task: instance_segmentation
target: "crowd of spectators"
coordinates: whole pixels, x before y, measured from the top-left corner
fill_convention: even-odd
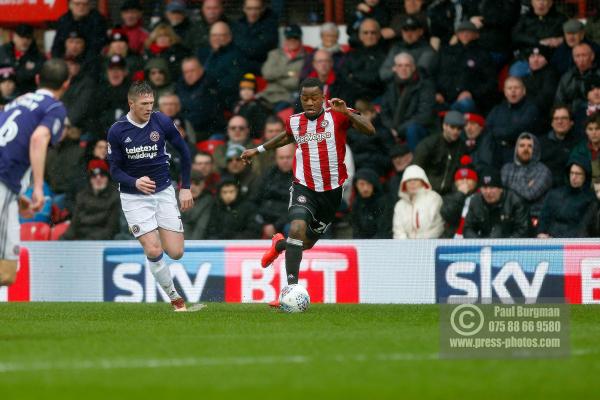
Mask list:
[[[323,82],[326,100],[338,96],[372,121],[377,133],[369,138],[349,129],[346,161],[350,174],[341,208],[329,237],[379,238],[468,238],[587,237],[600,235],[600,17],[590,15],[584,23],[561,14],[552,0],[404,0],[401,14],[393,15],[382,0],[363,0],[347,17],[348,45],[340,43],[339,26],[328,22],[320,27],[321,43],[315,48],[305,45],[300,25],[287,24],[279,41],[279,16],[262,0],[244,0],[240,19],[229,16],[221,0],[203,0],[195,14],[184,0],[173,0],[164,6],[162,18],[150,25],[144,22],[142,5],[136,0],[122,1],[119,20],[111,24],[86,0],[69,0],[69,11],[59,19],[49,55],[37,48],[33,27],[22,24],[12,30],[9,41],[0,47],[0,108],[20,94],[36,89],[35,76],[47,56],[66,60],[71,83],[63,99],[69,115],[64,140],[48,152],[45,190],[51,207],[29,219],[54,224],[71,221],[62,240],[131,239],[106,162],[106,133],[113,122],[128,112],[127,90],[132,81],[147,79],[155,91],[156,109],[171,117],[192,151],[192,185],[195,207],[182,214],[187,239],[264,239],[289,228],[286,217],[295,151],[293,144],[262,155],[249,166],[240,161],[240,153],[283,132],[285,116],[300,111],[298,88],[300,80],[314,76]],[[179,155],[172,151],[171,173],[176,183],[179,175]]]

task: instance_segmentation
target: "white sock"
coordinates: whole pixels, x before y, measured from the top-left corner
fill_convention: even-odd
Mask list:
[[[175,300],[181,297],[176,290],[171,276],[169,267],[167,266],[162,254],[162,255],[153,261],[147,258],[147,265],[154,277],[161,287],[171,300]]]

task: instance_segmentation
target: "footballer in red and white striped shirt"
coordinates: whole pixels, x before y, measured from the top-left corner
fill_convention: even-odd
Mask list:
[[[272,263],[282,251],[286,249],[286,265],[288,284],[298,283],[298,273],[303,250],[312,248],[334,219],[342,198],[342,185],[347,178],[347,172],[344,162],[347,129],[351,126],[365,135],[375,135],[375,129],[371,123],[353,110],[348,108],[343,100],[336,98],[329,100],[326,108],[322,82],[316,78],[308,78],[300,84],[300,98],[303,112],[287,118],[285,131],[257,148],[245,150],[241,157],[244,161],[248,162],[259,153],[292,143],[296,144],[294,164],[294,180],[290,193],[290,205],[288,211],[288,216],[291,223],[287,241],[280,232],[273,237],[271,248],[263,255],[262,266],[266,267]]]

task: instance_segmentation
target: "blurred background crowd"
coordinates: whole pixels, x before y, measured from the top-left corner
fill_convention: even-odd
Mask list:
[[[63,99],[68,112],[65,138],[48,153],[45,191],[48,199],[44,211],[23,220],[25,230],[35,227],[38,237],[69,240],[132,239],[120,208],[119,193],[108,175],[106,133],[114,121],[128,112],[127,91],[132,81],[146,79],[155,90],[156,109],[171,117],[188,144],[193,157],[191,189],[195,199],[195,208],[182,214],[187,239],[265,239],[288,228],[286,216],[295,150],[293,144],[265,154],[248,166],[238,158],[244,149],[258,145],[282,132],[286,117],[299,111],[298,82],[313,76],[323,81],[326,98],[339,97],[372,121],[378,132],[371,138],[349,129],[346,162],[351,176],[345,186],[344,203],[326,238],[424,238],[591,237],[599,233],[600,161],[600,5],[593,1],[509,0],[468,0],[338,1],[344,8],[333,19],[327,1],[301,2],[290,0],[116,1],[100,5],[88,0],[69,0],[68,11],[55,22],[41,27],[21,24],[5,28],[0,53],[0,108],[21,94],[35,89],[35,77],[45,58],[63,58],[69,66],[70,86]],[[303,41],[308,27],[318,26],[318,43]],[[173,150],[171,170],[174,181],[179,181],[179,156]],[[37,238],[29,230],[23,238]]]

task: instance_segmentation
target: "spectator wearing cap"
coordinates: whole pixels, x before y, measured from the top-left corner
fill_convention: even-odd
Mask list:
[[[523,132],[517,140],[514,152],[514,161],[503,166],[501,171],[502,181],[504,186],[514,191],[528,204],[530,211],[531,217],[539,217],[544,198],[547,192],[551,189],[553,182],[552,174],[548,167],[541,162],[541,148],[536,136],[528,132]]]
[[[425,171],[417,165],[411,165],[405,170],[398,195],[399,199],[394,208],[393,223],[393,239],[437,239],[442,235],[444,228],[444,222],[441,216],[440,212],[443,202],[441,196],[433,190]]]
[[[320,32],[321,43],[317,46],[317,50],[324,50],[330,53],[333,60],[333,68],[335,72],[340,71],[346,59],[346,52],[341,47],[339,43],[339,27],[334,23],[328,22],[321,25]],[[301,81],[308,77],[314,70],[313,58],[315,55],[315,51],[307,56],[300,75],[300,81]]]
[[[111,31],[109,38],[109,43],[103,56],[102,62],[106,67],[113,56],[117,55],[125,59],[126,66],[128,71],[133,80],[139,80],[143,78],[144,60],[140,55],[132,51],[129,44],[130,39],[125,32],[115,29]]]
[[[400,13],[392,17],[389,27],[382,27],[382,37],[386,40],[393,40],[402,36],[402,23],[409,17],[415,18],[420,21],[421,26],[426,27],[427,25],[426,5],[424,0],[403,0]]]
[[[0,111],[4,105],[15,99],[17,95],[16,76],[14,68],[11,66],[0,66]]]
[[[144,44],[149,35],[148,31],[143,26],[143,8],[138,0],[125,0],[120,7],[120,15],[122,23],[118,28],[128,39],[129,48],[136,54],[141,55],[144,50]]]
[[[465,221],[463,233],[464,238],[476,238],[480,239],[489,238],[493,239],[504,238],[525,238],[529,236],[530,228],[529,209],[518,194],[503,186],[500,175],[495,169],[487,168],[479,174],[479,192],[472,197]]]
[[[549,112],[554,102],[554,98],[560,77],[556,70],[549,62],[549,58],[552,50],[548,47],[544,46],[537,46],[527,50],[525,54],[527,58],[530,73],[522,78],[526,89],[527,95],[534,103],[537,107],[540,115],[548,115]]]
[[[522,132],[531,132],[538,133],[543,126],[540,125],[539,112],[535,104],[531,100],[526,97],[526,90],[522,80],[516,77],[510,77],[504,81],[504,93],[505,99],[491,110],[486,120],[486,130],[490,133],[493,140],[499,153],[501,163],[504,164],[513,160],[515,143]]]
[[[228,121],[227,130],[227,143],[217,146],[213,154],[216,169],[220,171],[226,170],[227,162],[227,157],[226,155],[231,146],[238,145],[246,149],[254,147],[254,145],[250,137],[250,132],[248,122],[243,116],[238,115],[233,117]],[[251,166],[257,171],[261,170],[258,160],[255,159]]]
[[[600,69],[595,62],[595,55],[591,46],[586,43],[581,43],[573,48],[572,51],[575,66],[571,68],[561,77],[556,94],[555,101],[558,104],[565,104],[573,107],[577,101],[585,101],[586,97],[585,88],[585,82],[594,78],[600,76]]]
[[[361,133],[353,127],[349,127],[347,133],[347,143],[352,151],[354,162],[358,169],[367,168],[374,171],[380,176],[384,176],[390,167],[390,159],[384,156],[394,144],[394,140],[389,133],[388,129],[384,126],[373,104],[361,99],[355,103],[355,108],[362,116],[370,121],[374,126],[376,130],[375,135],[367,136]]]
[[[165,10],[165,19],[172,28],[177,36],[182,39],[185,38],[188,33],[191,26],[191,23],[187,15],[188,12],[186,2],[183,0],[172,0],[166,5]]]
[[[511,39],[507,32],[515,25],[520,13],[521,5],[519,0],[505,0],[501,1],[493,0],[482,0],[476,10],[476,14],[470,17],[469,21],[473,23],[478,29],[480,33],[479,43],[484,49],[490,53],[496,65],[501,68],[511,55],[512,47]]]
[[[379,179],[378,174],[373,170],[366,168],[358,169],[354,177],[354,186],[355,196],[351,208],[352,239],[373,239],[377,234],[381,219],[383,217],[387,199],[384,195]]]
[[[540,137],[539,144],[541,151],[541,162],[548,167],[552,174],[553,178],[553,187],[558,187],[563,185],[564,181],[564,169],[574,147],[582,140],[583,136],[578,134],[574,129],[574,121],[569,107],[559,105],[554,107],[551,112],[551,130],[545,135]]]
[[[203,0],[200,11],[199,20],[193,21],[189,30],[183,42],[185,46],[195,54],[200,48],[209,46],[209,32],[212,25],[217,22],[221,21],[230,25],[231,23],[225,14],[222,0]]]
[[[567,238],[590,237],[597,235],[597,223],[598,203],[591,184],[591,169],[590,160],[585,158],[580,159],[572,158],[568,162],[563,170],[563,184],[559,187],[552,190],[547,195],[543,205],[539,221],[537,238]]]
[[[99,54],[104,46],[106,39],[107,24],[105,18],[93,7],[90,0],[69,0],[69,11],[60,17],[56,26],[56,34],[52,46],[51,52],[53,57],[58,58],[63,57],[65,52],[65,43],[71,32],[77,31],[80,32],[86,43],[86,55],[93,56]]]
[[[106,137],[108,130],[116,120],[128,112],[128,91],[131,84],[125,58],[116,54],[110,57],[105,73],[105,80],[98,84],[98,89],[95,104],[97,108],[95,114],[98,120],[98,129],[95,133],[100,137]]]
[[[430,135],[419,143],[416,149],[413,163],[423,168],[429,178],[432,189],[442,195],[444,195],[452,190],[453,183],[452,180],[456,171],[460,166],[460,159],[466,152],[466,148],[464,143],[460,138],[462,130],[465,124],[464,115],[457,111],[448,111],[444,117],[441,133]]]
[[[481,115],[473,113],[465,113],[464,141],[466,148],[466,153],[470,156],[473,166],[476,170],[480,170],[488,166],[500,169],[503,165],[496,149],[496,145],[491,136],[485,128],[486,124],[485,118]]]
[[[169,71],[171,77],[176,77],[180,74],[181,62],[185,57],[189,55],[189,51],[185,47],[181,45],[181,39],[169,24],[165,23],[159,23],[152,31],[145,43],[146,48],[143,57],[146,62],[153,58],[161,58],[166,61]]]
[[[65,122],[65,127],[64,138],[55,146],[49,149],[45,166],[45,179],[54,195],[64,195],[66,208],[72,213],[74,209],[76,193],[85,186],[86,177],[85,176],[86,166],[84,158],[85,149],[80,145],[81,129],[72,125],[68,118]]]
[[[206,234],[206,238],[220,240],[226,239],[230,240],[235,239],[256,239],[260,238],[260,226],[256,221],[254,205],[242,197],[239,187],[233,179],[225,179],[220,184],[217,193],[215,201],[211,209]]]
[[[258,185],[259,177],[257,171],[253,169],[252,165],[245,163],[240,157],[245,149],[245,147],[239,144],[229,144],[226,155],[226,166],[221,179],[231,179],[235,181],[240,191],[240,195],[246,199],[250,199],[254,198],[259,190],[263,190],[263,187]]]
[[[468,155],[462,156],[460,162],[461,166],[454,175],[454,191],[443,196],[443,204],[440,212],[445,224],[444,234],[441,237],[448,238],[463,238],[464,225],[471,200],[477,190],[478,176],[471,159]]]
[[[190,189],[194,202],[193,208],[181,213],[181,217],[187,240],[203,240],[207,238],[207,229],[210,217],[210,213],[215,201],[214,197],[206,185],[206,178],[200,171],[191,171],[191,182]]]
[[[246,71],[256,74],[260,74],[262,65],[267,59],[268,53],[278,47],[278,23],[277,18],[270,8],[266,7],[264,0],[244,0],[243,7],[243,11],[244,15],[232,26],[234,42],[236,46],[240,49],[246,61],[245,66]]]
[[[360,30],[361,24],[368,19],[375,20],[378,24],[380,28],[389,27],[391,19],[391,13],[384,0],[364,0],[359,2],[354,10],[349,10],[351,14],[348,19],[347,32],[349,39],[349,45],[353,48],[357,48],[361,47]]]
[[[67,37],[64,44],[64,58],[77,58],[86,59],[86,39],[83,35],[82,30],[77,29],[68,33]]]
[[[585,122],[586,118],[596,113],[600,112],[600,76],[591,75],[585,82],[586,100],[575,102],[574,107],[575,130],[578,136],[579,135],[583,136],[585,130],[583,126]]]
[[[217,84],[221,107],[227,110],[231,110],[238,98],[239,90],[239,82],[242,76],[245,72],[245,60],[241,51],[233,42],[232,32],[229,25],[224,22],[220,21],[213,24],[210,29],[209,40],[209,47],[199,49],[198,53],[198,57],[203,64],[208,77]]]
[[[15,80],[17,87],[17,93],[21,94],[35,90],[36,86],[35,77],[39,72],[45,60],[45,58],[38,48],[33,38],[33,29],[30,25],[20,24],[14,30],[10,41],[0,47],[0,65],[13,67],[15,74]]]
[[[407,142],[410,149],[414,152],[419,142],[427,136],[434,122],[435,88],[433,82],[423,76],[422,71],[418,71],[413,57],[408,53],[401,53],[395,56],[395,63],[393,68],[396,75],[394,81],[389,83],[382,100],[381,118],[384,126],[390,131],[395,139]]]
[[[479,1],[475,0],[447,1],[434,1],[428,8],[427,13],[432,47],[439,50],[455,42],[456,40],[454,28],[457,24],[479,14],[478,5]]]
[[[348,104],[353,105],[357,99],[364,99],[370,101],[382,95],[385,89],[385,85],[381,80],[378,73],[379,67],[386,57],[386,53],[382,45],[379,23],[373,19],[365,19],[360,25],[358,33],[358,37],[359,43],[354,50],[349,53],[340,73],[340,77],[345,82],[340,95]]]
[[[254,196],[250,199],[254,205],[257,212],[257,222],[261,225],[263,237],[271,239],[277,232],[287,232],[289,229],[287,215],[287,210],[289,205],[290,187],[292,183],[293,175],[292,171],[293,167],[295,148],[294,143],[275,149],[275,164],[261,174],[257,182],[259,189],[254,192]]]
[[[577,159],[586,159],[590,160],[592,167],[592,179],[595,183],[600,182],[600,113],[596,112],[588,117],[585,121],[584,126],[586,137],[587,138],[576,145],[571,154],[571,156]]]
[[[155,101],[159,100],[161,96],[167,93],[171,93],[175,91],[175,85],[171,78],[171,74],[169,66],[166,60],[161,57],[155,57],[147,61],[144,67],[144,75],[150,84],[155,93]]]
[[[291,106],[295,101],[298,96],[299,76],[308,54],[312,52],[312,48],[303,45],[302,40],[302,31],[299,25],[293,24],[288,26],[284,30],[284,40],[281,47],[271,50],[268,54],[267,59],[263,65],[261,70],[263,78],[267,81],[267,87],[260,93],[260,97],[264,98],[272,104],[275,110],[280,110]]]
[[[521,15],[511,34],[512,40],[515,47],[520,50],[524,50],[531,47],[542,45],[550,47],[554,49],[561,45],[563,41],[563,32],[562,28],[567,19],[564,15],[558,12],[554,4],[554,0],[531,0],[531,9],[526,13]]]
[[[195,141],[198,142],[208,139],[212,134],[223,129],[225,124],[223,117],[223,111],[220,107],[220,103],[214,99],[219,95],[216,83],[208,77],[203,66],[197,57],[186,57],[182,63],[182,73],[181,78],[177,83],[175,91],[181,100],[182,116],[192,124],[193,128]]]
[[[233,109],[233,114],[242,116],[249,122],[250,132],[250,136],[254,139],[260,139],[262,135],[262,130],[265,124],[266,119],[272,114],[272,109],[269,103],[261,97],[256,97],[257,84],[255,75],[251,73],[246,73],[242,78],[239,85],[239,100]]]
[[[83,130],[84,134],[90,131],[94,131],[96,123],[94,119],[95,108],[91,106],[94,102],[97,87],[95,79],[89,74],[85,73],[83,66],[84,60],[80,57],[69,57],[65,59],[69,72],[69,86],[61,99],[67,109],[67,113],[72,125]]]
[[[600,45],[586,38],[585,27],[583,23],[577,19],[570,19],[563,24],[564,42],[556,48],[549,61],[559,73],[561,75],[565,73],[575,65],[573,57],[573,48],[582,43],[588,44],[592,49],[595,55],[596,61],[600,55]]]
[[[497,85],[495,67],[489,53],[480,46],[478,41],[479,35],[477,27],[471,21],[463,21],[456,26],[457,43],[441,49],[439,55],[439,61],[436,85],[437,89],[436,100],[444,108],[449,108],[464,112],[475,112],[477,108],[481,110],[487,110],[490,103],[495,97]]]
[[[77,194],[74,213],[68,228],[61,238],[63,240],[111,240],[119,230],[120,199],[119,193],[114,186],[110,184],[108,163],[103,160],[91,160],[87,167],[89,179],[87,187]]]
[[[435,67],[437,63],[437,56],[436,52],[427,41],[424,35],[425,30],[425,26],[421,20],[413,16],[406,16],[400,23],[400,39],[390,49],[387,54],[386,58],[379,68],[379,75],[381,79],[386,82],[393,81],[395,74],[393,69],[394,65],[394,59],[398,54],[406,52],[410,54],[414,59],[418,68],[430,75],[434,72]]]

